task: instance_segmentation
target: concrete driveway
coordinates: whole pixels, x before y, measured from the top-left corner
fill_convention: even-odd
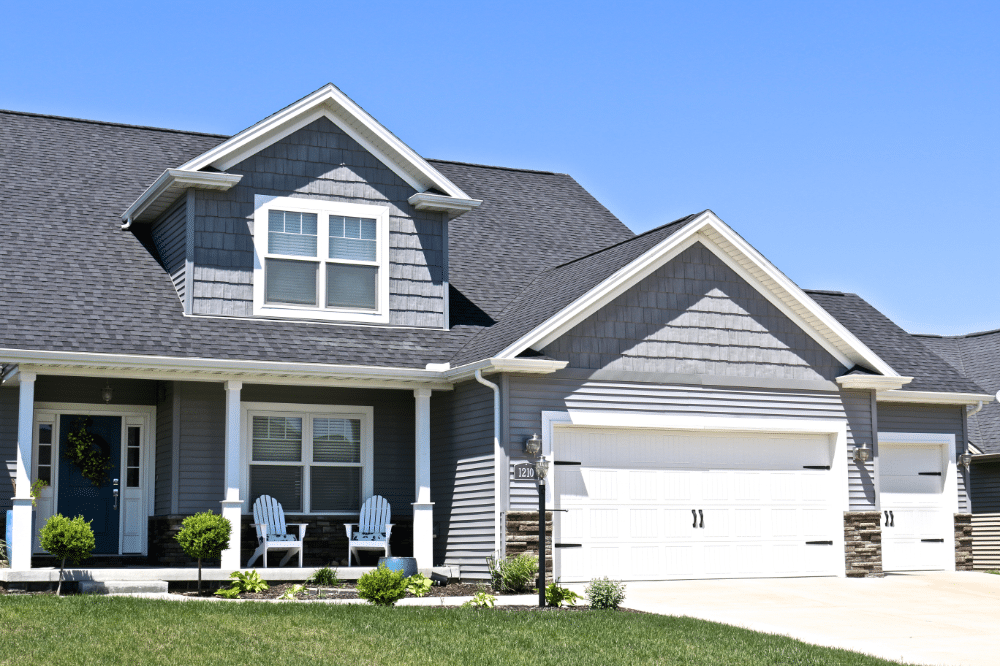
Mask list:
[[[1000,663],[1000,575],[972,572],[891,575],[878,579],[812,578],[628,583],[625,607],[667,615],[689,616],[792,637],[813,644],[849,649],[889,659],[918,664],[996,666]]]

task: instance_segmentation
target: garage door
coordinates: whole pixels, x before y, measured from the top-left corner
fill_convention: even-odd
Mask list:
[[[639,429],[560,427],[555,429],[553,452],[556,463],[552,477],[555,504],[554,561],[556,576],[565,582],[586,581],[601,575],[626,580],[826,575],[842,573],[844,555],[841,547],[842,519],[834,503],[831,439],[824,435],[743,434],[666,431]]]
[[[941,445],[885,443],[879,445],[879,463],[882,521],[883,571],[939,570],[946,569],[953,552],[952,538],[953,520],[950,512],[944,509],[945,447]]]

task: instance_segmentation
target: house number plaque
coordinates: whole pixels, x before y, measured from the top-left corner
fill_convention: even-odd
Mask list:
[[[535,480],[536,478],[535,466],[531,463],[520,463],[513,466],[514,476],[513,475],[514,480]]]

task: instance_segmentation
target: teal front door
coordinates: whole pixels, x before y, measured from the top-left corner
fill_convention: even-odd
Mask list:
[[[122,418],[117,416],[93,416],[64,414],[60,416],[60,453],[66,450],[68,433],[77,429],[78,419],[88,419],[88,432],[94,437],[95,443],[102,453],[110,457],[112,467],[104,484],[95,487],[89,479],[83,477],[78,467],[64,456],[60,454],[57,511],[70,518],[81,515],[91,523],[95,539],[94,555],[119,554],[119,541],[121,505],[117,493],[121,487],[116,483],[121,477],[121,450]]]

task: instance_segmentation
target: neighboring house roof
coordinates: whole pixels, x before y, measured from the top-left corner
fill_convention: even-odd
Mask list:
[[[996,330],[959,336],[914,335],[916,338],[950,364],[959,372],[973,381],[988,393],[995,394],[1000,390],[1000,330]],[[981,411],[969,419],[969,439],[982,453],[1000,453],[1000,403],[994,401],[984,405]]]
[[[984,393],[982,388],[959,372],[927,347],[918,339],[905,331],[856,294],[817,290],[805,290],[809,295],[871,349],[902,375],[914,378],[911,382],[902,387],[901,391],[963,393]]]
[[[0,226],[4,289],[0,291],[0,348],[29,350],[422,368],[428,363],[446,363],[541,270],[632,236],[631,232],[567,175],[441,162],[434,166],[470,195],[484,200],[483,205],[452,221],[451,274],[455,312],[452,330],[378,327],[216,317],[185,317],[169,276],[135,234],[120,229],[120,213],[164,171],[199,156],[226,140],[221,136],[14,112],[0,112],[0,179],[3,195]]]

